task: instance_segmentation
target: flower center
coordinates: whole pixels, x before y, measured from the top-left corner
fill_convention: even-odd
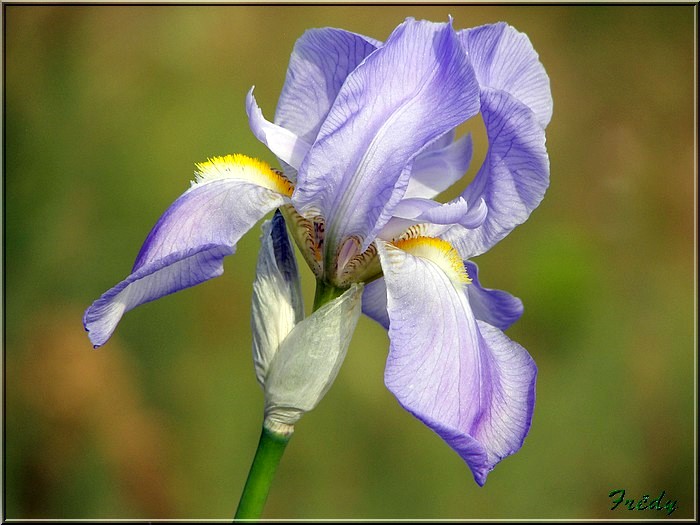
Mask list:
[[[335,256],[330,259],[324,257],[325,239],[326,232],[324,219],[320,216],[303,217],[290,203],[280,208],[291,234],[310,268],[318,279],[339,288],[347,288],[353,283],[368,282],[381,275],[381,268],[375,245],[373,243],[365,252],[359,253],[360,240],[353,236],[348,238],[341,242]]]

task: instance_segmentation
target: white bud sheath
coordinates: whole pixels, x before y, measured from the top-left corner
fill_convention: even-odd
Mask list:
[[[304,413],[314,408],[329,389],[336,377],[345,357],[348,347],[361,312],[362,284],[354,284],[339,297],[323,306],[309,317],[297,324],[285,339],[270,363],[264,383],[265,397],[265,426],[270,429],[294,425]]]
[[[293,329],[296,323],[303,319],[303,308],[298,271],[293,249],[287,235],[284,220],[278,210],[272,220],[265,222],[262,227],[261,244],[253,290],[252,310],[253,356],[256,375],[259,383],[264,386],[269,366],[281,343]]]

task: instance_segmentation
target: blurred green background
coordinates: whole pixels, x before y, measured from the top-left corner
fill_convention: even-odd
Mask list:
[[[195,163],[217,154],[242,152],[274,162],[274,158],[248,129],[243,97],[252,84],[265,115],[272,118],[294,41],[308,28],[334,25],[383,40],[407,16],[442,21],[451,13],[456,29],[504,20],[529,35],[550,76],[555,110],[547,134],[552,186],[531,219],[478,261],[484,285],[510,291],[524,300],[526,314],[508,333],[530,351],[539,366],[536,409],[530,434],[520,452],[499,464],[481,489],[453,450],[401,408],[382,383],[389,338],[368,318],[361,319],[338,380],[318,408],[302,419],[283,459],[266,508],[268,518],[662,518],[666,514],[610,509],[609,491],[623,487],[632,498],[664,492],[679,503],[673,518],[694,516],[694,378],[694,6],[206,6],[5,6],[5,517],[10,518],[232,518],[259,437],[263,399],[251,366],[250,302],[260,227],[244,237],[220,278],[128,312],[108,345],[94,352],[80,324],[83,311],[100,294],[127,275],[143,240],[161,213],[189,184]],[[484,144],[476,122],[477,158],[483,158]],[[313,294],[309,271],[304,272],[306,300]]]

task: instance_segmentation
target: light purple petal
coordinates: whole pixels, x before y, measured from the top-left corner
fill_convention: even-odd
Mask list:
[[[527,36],[504,23],[500,23],[462,31],[458,33],[473,66],[480,85],[481,110],[488,138],[489,147],[485,161],[474,180],[462,195],[470,203],[482,197],[490,211],[481,228],[470,231],[456,226],[445,237],[455,245],[465,260],[488,250],[518,225],[523,223],[540,203],[549,184],[549,161],[545,145],[545,128],[551,118],[553,108],[549,79]]]
[[[412,160],[427,145],[476,113],[478,109],[478,88],[470,65],[450,23],[437,24],[409,19],[395,30],[384,45],[365,59],[346,79],[299,173],[299,183],[293,199],[295,206],[302,211],[317,210],[326,218],[327,252],[333,254],[341,240],[355,234],[363,243],[363,250],[391,216],[391,210],[398,202],[406,189]]]
[[[482,225],[475,229],[465,229],[458,226],[451,229],[444,237],[456,247],[464,260],[485,252],[509,233],[512,229],[526,221],[530,214],[540,203],[549,184],[549,161],[545,145],[545,132],[530,109],[504,91],[495,91],[487,88],[481,92],[481,107],[489,144],[485,161],[475,178],[462,195],[470,205],[483,198],[489,211]]]
[[[416,224],[416,222],[412,219],[408,219],[396,217],[392,217],[383,227],[377,236],[378,238],[389,241],[399,238],[405,233],[407,229]],[[452,228],[452,226],[442,227],[443,228]]]
[[[383,277],[381,277],[365,285],[362,301],[362,309],[363,313],[381,325],[388,330],[389,326],[389,319],[387,309],[387,304],[386,285]]]
[[[291,131],[280,126],[267,121],[262,114],[253,94],[253,87],[246,96],[246,106],[250,127],[256,137],[262,142],[282,161],[295,169],[298,169],[311,146],[304,140]]]
[[[86,310],[83,321],[93,345],[98,348],[108,340],[124,313],[139,305],[202,282],[222,274],[224,257],[234,253],[235,245],[242,235],[267,213],[285,202],[285,197],[270,189],[236,179],[217,179],[195,185],[175,201],[159,220],[147,238],[138,256],[131,275],[105,293]]]
[[[483,321],[500,329],[505,330],[521,317],[523,312],[523,305],[521,300],[504,291],[481,287],[478,277],[478,266],[471,262],[465,262],[468,275],[472,279],[472,283],[466,288],[470,306],[477,320]]]
[[[494,90],[501,90],[508,93],[533,111],[540,126],[545,129],[551,118],[553,107],[549,78],[527,35],[519,32],[504,22],[459,31],[459,35],[475,70],[480,86]]]
[[[414,256],[381,241],[377,242],[387,289],[387,302],[390,321],[389,334],[391,342],[385,373],[385,382],[402,406],[441,436],[466,462],[479,485],[483,485],[488,474],[499,461],[520,448],[529,429],[534,407],[536,366],[527,352],[497,329],[475,319],[462,286],[454,283],[440,267],[429,259]]]
[[[464,198],[460,197],[448,203],[439,203],[430,199],[414,198],[402,199],[393,210],[394,217],[405,219],[410,219],[418,223],[426,222],[443,225],[448,224],[460,224],[466,228],[475,228],[482,224],[487,214],[487,209],[483,200],[478,200],[474,206],[469,206]]]
[[[318,132],[346,78],[380,43],[367,37],[340,29],[329,28],[307,30],[297,41],[291,55],[284,86],[279,99],[275,116],[275,123],[289,130],[309,144],[313,144],[316,139]]]
[[[440,147],[429,147],[416,157],[413,166],[410,179],[403,199],[416,197],[432,198],[447,189],[463,177],[469,166],[472,156],[472,144],[471,135],[466,135],[455,141],[451,140],[445,144],[439,139]],[[451,133],[446,136],[453,139],[455,133]]]

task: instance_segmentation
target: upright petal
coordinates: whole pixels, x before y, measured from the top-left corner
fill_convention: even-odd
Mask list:
[[[466,229],[459,226],[454,227],[445,236],[459,251],[464,260],[485,252],[498,242],[518,225],[526,221],[530,214],[540,203],[549,184],[549,160],[545,144],[545,132],[536,119],[535,113],[508,93],[487,88],[481,92],[481,104],[489,145],[484,163],[471,183],[462,194],[470,205],[482,199],[489,210],[483,223],[477,229]]]
[[[84,325],[94,346],[99,347],[108,340],[124,313],[139,305],[194,285],[220,275],[223,271],[223,257],[234,253],[236,244],[240,237],[268,212],[285,203],[292,192],[291,185],[264,163],[239,155],[216,158],[198,166],[200,170],[192,187],[173,203],[161,217],[148,236],[136,260],[131,275],[106,292],[87,309],[83,319]]]
[[[483,199],[488,207],[488,217],[478,229],[453,228],[447,237],[457,247],[464,259],[470,258],[486,251],[509,233],[513,228],[527,220],[530,214],[540,203],[549,184],[549,161],[545,145],[545,128],[551,117],[553,107],[549,79],[527,36],[504,23],[460,31],[460,38],[475,70],[480,87],[480,104],[489,144],[486,158],[476,177],[463,193],[463,197],[471,204],[477,199]]]
[[[281,344],[294,327],[304,316],[300,282],[294,251],[287,234],[284,219],[278,209],[271,221],[266,221],[262,226],[261,244],[253,289],[251,325],[253,336],[253,359],[257,380],[263,386],[269,365]]]
[[[402,406],[441,436],[466,462],[479,485],[483,485],[489,472],[502,459],[520,448],[529,429],[534,405],[534,390],[536,367],[527,352],[496,329],[475,319],[453,262],[457,253],[450,253],[437,243],[433,248],[429,244],[406,247],[418,255],[414,255],[378,239],[378,248],[386,282],[390,345],[384,381]]]
[[[416,157],[412,167],[411,176],[403,198],[433,198],[450,187],[465,175],[470,163],[473,149],[471,135],[466,135],[456,140],[447,142],[435,141],[440,147],[429,147]],[[455,133],[451,133],[446,136],[453,138]]]
[[[504,22],[459,31],[459,35],[475,70],[479,85],[483,87],[507,92],[533,111],[540,126],[545,129],[551,118],[553,107],[549,78],[527,35],[516,30]]]
[[[254,135],[263,143],[285,164],[291,166],[294,170],[298,169],[310,148],[310,144],[291,131],[271,122],[267,121],[262,114],[253,94],[253,88],[251,88],[246,97],[246,108],[250,127]]]
[[[431,199],[415,198],[402,199],[393,210],[394,218],[409,219],[418,223],[426,222],[438,225],[453,224],[460,224],[466,228],[475,228],[482,224],[487,214],[487,208],[483,200],[477,200],[474,205],[469,205],[464,198],[460,197],[447,203],[439,203]]]
[[[291,131],[310,145],[314,143],[317,134],[346,78],[363,60],[381,44],[364,36],[340,29],[332,28],[309,29],[297,40],[291,55],[284,86],[279,99],[275,116],[275,123]]]
[[[474,115],[478,109],[478,88],[471,67],[450,23],[437,24],[409,19],[395,30],[383,46],[366,58],[346,79],[299,173],[298,186],[292,202],[302,211],[317,210],[327,219],[327,252],[333,256],[341,240],[354,235],[362,242],[364,250],[391,215],[391,211],[406,190],[413,158],[434,140]]]

